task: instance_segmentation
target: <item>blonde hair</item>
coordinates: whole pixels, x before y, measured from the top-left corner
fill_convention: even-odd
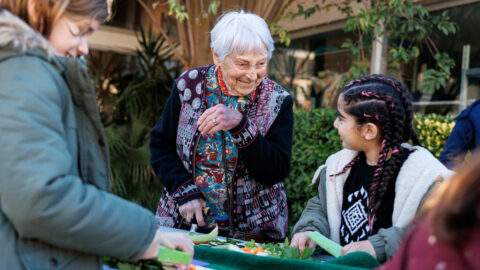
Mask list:
[[[9,11],[20,18],[45,37],[48,38],[51,33],[53,27],[61,16],[67,14],[67,16],[83,16],[95,19],[102,22],[108,19],[110,14],[110,9],[112,0],[30,0],[35,2],[35,6],[38,18],[34,21],[28,11],[29,0],[0,0],[0,10],[5,9]]]

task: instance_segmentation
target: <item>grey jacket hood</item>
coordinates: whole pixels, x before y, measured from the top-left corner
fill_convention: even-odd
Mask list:
[[[0,10],[0,47],[12,46],[19,49],[23,52],[27,51],[29,49],[33,49],[38,48],[43,50],[47,52],[49,56],[54,56],[54,49],[46,39],[39,33],[31,28],[31,27],[18,17],[6,10]]]

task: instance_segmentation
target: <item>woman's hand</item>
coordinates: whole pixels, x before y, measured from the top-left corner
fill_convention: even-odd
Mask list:
[[[145,259],[156,258],[158,255],[159,246],[161,245],[171,249],[178,249],[184,252],[189,253],[193,259],[194,250],[193,243],[189,236],[185,233],[171,232],[163,232],[157,231],[153,240],[147,249],[141,257],[141,259]],[[175,265],[181,269],[189,269],[188,265]]]
[[[221,130],[227,131],[237,126],[241,121],[243,117],[242,113],[241,113],[222,104],[218,104],[208,109],[202,114],[198,120],[199,131],[203,134],[207,134],[212,135]]]
[[[305,247],[315,248],[316,247],[316,243],[308,237],[308,234],[312,232],[313,231],[306,231],[304,232],[296,233],[292,238],[290,246],[293,247],[298,247],[300,251],[300,255],[302,255]]]
[[[206,225],[206,224],[203,218],[203,213],[202,209],[206,206],[206,204],[205,200],[201,199],[195,199],[179,206],[179,212],[188,224],[190,224],[194,215],[195,215],[198,226],[202,227]]]
[[[361,251],[365,252],[371,255],[375,258],[376,258],[376,253],[372,244],[369,240],[363,240],[365,241],[354,242],[344,246],[341,251],[342,256],[352,252]]]

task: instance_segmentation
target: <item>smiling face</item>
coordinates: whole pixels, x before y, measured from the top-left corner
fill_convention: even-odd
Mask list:
[[[88,54],[88,47],[87,38],[99,27],[100,21],[86,17],[74,18],[64,15],[63,15],[52,28],[52,31],[48,39],[50,43],[54,48],[57,55],[74,57]]]
[[[364,142],[361,131],[361,125],[357,124],[356,119],[345,111],[345,105],[341,95],[338,100],[338,104],[337,109],[338,116],[334,122],[334,126],[338,131],[340,138],[341,138],[343,147],[347,149],[359,151],[363,151]]]
[[[263,46],[260,53],[255,50],[247,50],[241,54],[231,54],[226,56],[223,62],[221,62],[217,54],[213,52],[214,63],[221,68],[223,79],[229,92],[233,96],[245,96],[251,93],[261,82],[265,76],[267,65],[267,49]]]

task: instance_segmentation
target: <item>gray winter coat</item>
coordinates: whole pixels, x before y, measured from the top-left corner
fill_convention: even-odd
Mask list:
[[[106,142],[97,107],[96,97],[84,65],[76,59],[53,57],[47,41],[19,19],[6,11],[0,11],[0,269],[101,269],[104,255],[133,260],[138,259],[153,239],[156,229],[156,222],[153,214],[144,208],[115,196],[109,193],[110,170]]]

